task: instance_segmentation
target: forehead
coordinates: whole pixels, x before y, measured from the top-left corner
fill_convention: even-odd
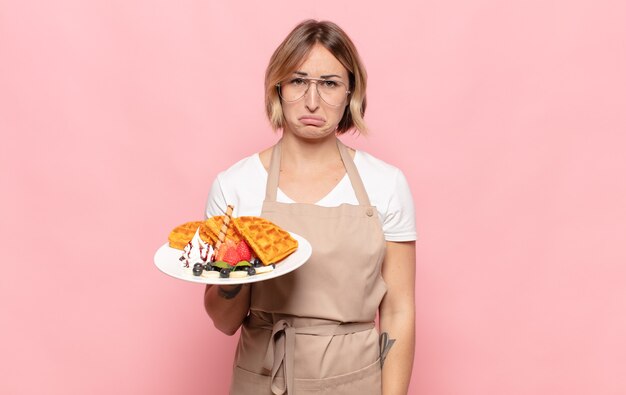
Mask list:
[[[305,73],[309,76],[316,77],[323,75],[335,74],[347,79],[348,77],[348,72],[338,59],[327,49],[323,46],[319,44],[314,45],[294,72],[296,71]]]

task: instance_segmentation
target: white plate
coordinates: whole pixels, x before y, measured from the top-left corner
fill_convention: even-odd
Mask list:
[[[275,269],[269,272],[241,278],[206,278],[186,273],[182,266],[182,262],[178,259],[182,256],[182,250],[172,248],[166,243],[157,250],[154,257],[154,262],[158,269],[164,273],[173,277],[190,282],[208,284],[217,284],[224,285],[250,283],[262,281],[281,276],[290,272],[298,268],[307,262],[312,252],[311,244],[301,236],[290,232],[291,236],[298,241],[298,249],[293,253],[281,261],[277,262]]]

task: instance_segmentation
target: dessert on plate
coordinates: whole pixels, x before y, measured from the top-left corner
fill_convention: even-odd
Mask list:
[[[298,249],[298,242],[286,231],[270,221],[260,217],[252,216],[232,217],[232,206],[228,206],[227,215],[211,217],[204,221],[193,221],[182,224],[173,229],[168,238],[170,247],[183,251],[180,259],[184,272],[194,276],[200,276],[206,278],[239,278],[271,272],[279,262]]]

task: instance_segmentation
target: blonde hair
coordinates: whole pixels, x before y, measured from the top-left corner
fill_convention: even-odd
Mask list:
[[[328,21],[305,20],[296,26],[276,49],[271,58],[265,74],[265,102],[267,115],[272,126],[275,130],[283,128],[285,120],[280,99],[277,88],[277,84],[285,79],[295,71],[316,44],[320,44],[333,54],[349,73],[349,104],[346,108],[337,128],[337,134],[341,134],[355,128],[360,133],[367,133],[367,128],[363,118],[366,107],[366,86],[367,74],[356,49],[348,35],[337,25]]]

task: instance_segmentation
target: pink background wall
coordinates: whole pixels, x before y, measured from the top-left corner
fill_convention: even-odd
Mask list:
[[[286,1],[227,5],[219,1],[110,0],[0,1],[0,237],[4,259],[0,283],[0,394],[225,394],[236,340],[217,333],[202,308],[202,286],[171,279],[154,269],[151,256],[175,224],[201,218],[210,182],[220,169],[276,141],[263,115],[262,78],[271,51],[297,22],[308,17],[336,20],[354,39],[370,72],[368,119],[372,135],[346,141],[404,169],[414,191],[420,237],[417,267],[417,347],[411,394],[445,395],[626,394],[626,158],[626,72],[626,7],[622,1],[540,0],[456,0],[385,2],[383,7],[326,0],[303,4]]]

